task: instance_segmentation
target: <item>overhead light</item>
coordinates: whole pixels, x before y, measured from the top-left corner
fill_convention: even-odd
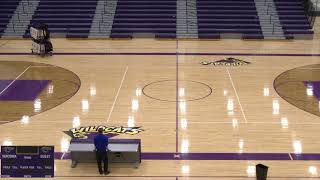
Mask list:
[[[62,137],[60,141],[61,151],[62,152],[67,152],[69,148],[69,146],[70,144],[68,139],[64,137]]]
[[[87,99],[83,99],[81,102],[82,110],[84,112],[88,112],[89,108],[89,103]]]
[[[21,124],[29,124],[29,116],[25,115],[23,116],[22,116],[21,120]]]
[[[93,85],[91,85],[90,88],[90,96],[95,96],[96,94],[96,87]]]
[[[241,139],[239,141],[239,153],[242,153],[243,151],[244,145],[244,141],[245,140]]]
[[[186,139],[182,139],[181,146],[181,152],[184,153],[188,153],[189,151],[189,141]]]
[[[228,91],[226,90],[223,91],[224,96],[226,96],[228,93]]]
[[[139,103],[137,99],[132,99],[132,103],[131,101],[132,107],[132,112],[136,112],[139,108]]]
[[[136,88],[136,96],[138,96],[138,97],[142,95],[142,91],[141,88]]]
[[[278,100],[273,100],[273,107],[272,105],[273,109],[273,115],[278,115],[279,114],[280,106],[280,105]]]
[[[269,88],[264,88],[263,92],[264,96],[269,96],[270,94]]]
[[[48,85],[48,94],[53,94],[54,90],[54,85],[52,83]]]
[[[3,141],[3,146],[12,146],[13,144],[14,143],[10,140],[8,139]]]
[[[181,121],[181,128],[185,130],[187,127],[187,119],[186,118],[182,118]]]
[[[293,143],[294,153],[297,154],[301,154],[302,152],[302,146],[300,141],[298,140],[294,140]]]
[[[189,174],[190,172],[190,167],[187,165],[183,165],[181,168],[182,175],[183,174]]]
[[[235,114],[234,113],[234,106],[233,99],[229,98],[227,102],[227,110],[229,115]]]
[[[318,167],[313,166],[309,166],[308,171],[311,175],[318,175],[317,168]]]
[[[306,90],[306,92],[307,96],[313,96],[313,88],[312,84],[308,84]]]
[[[238,119],[233,118],[232,120],[232,124],[233,128],[239,127],[238,126]]]
[[[179,103],[179,107],[182,114],[185,114],[186,112],[186,101],[180,101]]]
[[[79,116],[75,116],[73,119],[73,123],[71,124],[73,124],[73,128],[77,128],[80,127],[81,123],[80,121],[80,117]]]
[[[185,95],[185,88],[180,88],[179,91],[179,97],[184,97]]]
[[[41,98],[40,100],[39,98],[35,100],[34,103],[34,112],[40,112],[41,110]]]
[[[288,123],[289,125],[288,120],[286,117],[282,117],[281,120],[281,124],[283,129],[287,129],[288,127]]]
[[[129,116],[128,119],[128,124],[127,122],[128,126],[129,127],[135,127],[135,120],[133,116]]]
[[[251,165],[248,165],[247,168],[246,172],[247,172],[248,177],[254,177],[256,174],[256,170],[255,166]]]

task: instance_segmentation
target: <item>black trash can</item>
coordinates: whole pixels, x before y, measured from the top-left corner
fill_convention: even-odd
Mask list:
[[[268,167],[262,164],[257,164],[256,167],[256,179],[259,180],[266,180],[267,178]]]

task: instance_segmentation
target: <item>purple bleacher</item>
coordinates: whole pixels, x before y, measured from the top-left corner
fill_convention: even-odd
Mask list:
[[[220,38],[221,34],[242,34],[242,37],[248,39],[263,39],[263,37],[258,16],[257,13],[254,0],[240,0],[234,1],[228,0],[224,1],[218,0],[197,0],[198,31],[199,34],[199,38],[211,39],[215,39]]]
[[[98,0],[41,0],[30,22],[30,24],[35,23],[44,23],[48,24],[49,30],[52,33],[57,33],[66,34],[66,37],[79,38],[87,38],[89,34],[91,26],[92,21],[94,16]],[[25,37],[29,37],[29,30],[26,30]]]
[[[1,37],[7,27],[8,24],[16,9],[19,4],[20,0],[1,0],[0,7],[0,37]]]
[[[202,38],[217,39],[221,37],[240,36],[246,39],[263,39],[263,36],[254,0],[239,0],[235,1],[231,0],[196,0],[197,4],[198,36]],[[159,38],[176,38],[176,26],[177,0],[118,0],[110,37],[113,38],[131,38],[137,34],[141,36],[153,34]],[[87,38],[89,34],[92,22],[95,12],[98,0],[41,0],[34,14],[30,23],[46,23],[52,33],[60,33],[72,38]],[[302,0],[274,0],[276,6],[280,21],[287,39],[291,38],[295,35],[314,35],[309,23],[305,14]],[[20,0],[1,0],[0,7],[0,38],[3,33],[9,21],[18,5]],[[26,30],[24,37],[29,37],[29,30]]]
[[[286,37],[289,37],[293,35],[313,35],[312,27],[310,25],[307,18],[304,8],[302,0],[274,0],[277,10],[279,16],[280,22],[282,25]]]
[[[112,28],[111,34],[111,38],[132,38],[134,33],[150,33],[154,34],[158,38],[176,38],[176,0],[118,0],[117,7]]]

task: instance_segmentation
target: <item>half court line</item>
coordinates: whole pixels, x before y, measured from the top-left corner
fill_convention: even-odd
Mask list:
[[[229,78],[233,88],[236,95],[237,100],[239,104],[242,114],[244,118],[246,124],[248,122],[242,107],[238,94],[233,82],[233,80],[229,71],[227,67],[226,70],[228,74]]]
[[[175,123],[176,127],[176,153],[178,153],[179,149],[179,133],[178,135],[179,131],[179,107],[178,109],[179,105],[179,57],[180,56],[176,55],[176,119]],[[176,41],[176,53],[178,53],[178,47],[179,45],[177,39]]]
[[[108,123],[109,121],[114,108],[116,102],[118,97],[123,84],[125,78],[128,70],[128,66],[127,65],[124,73],[119,87],[113,103],[108,116],[107,121]]]
[[[15,78],[11,83],[0,92],[0,95],[2,95],[2,93],[6,91],[13,83],[27,71],[31,66],[30,64],[26,69]]]

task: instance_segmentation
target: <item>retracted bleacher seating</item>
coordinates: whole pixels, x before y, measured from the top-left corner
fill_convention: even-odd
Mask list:
[[[274,0],[277,10],[279,16],[280,22],[282,25],[284,32],[284,34],[288,37],[297,35],[308,36],[312,37],[313,33],[312,28],[309,23],[305,11],[304,12],[303,1],[301,0]]]
[[[228,0],[224,1],[218,0],[197,0],[197,6],[198,26],[199,38],[219,38],[223,34],[239,34],[243,37],[248,37],[263,38],[263,37],[256,9],[254,0],[240,0],[234,1]]]
[[[176,0],[118,0],[116,12],[112,28],[111,37],[114,38],[130,38],[136,33],[154,33],[155,37],[162,38],[176,38]]]
[[[53,35],[57,33],[65,35],[66,37],[79,38],[87,38],[89,34],[91,26],[92,21],[96,10],[97,0],[41,0],[37,9],[30,23],[45,23],[49,25],[49,30]],[[29,34],[28,30],[26,33]]]
[[[1,37],[7,27],[7,26],[15,11],[19,4],[20,0],[1,0],[0,5],[0,37]]]

